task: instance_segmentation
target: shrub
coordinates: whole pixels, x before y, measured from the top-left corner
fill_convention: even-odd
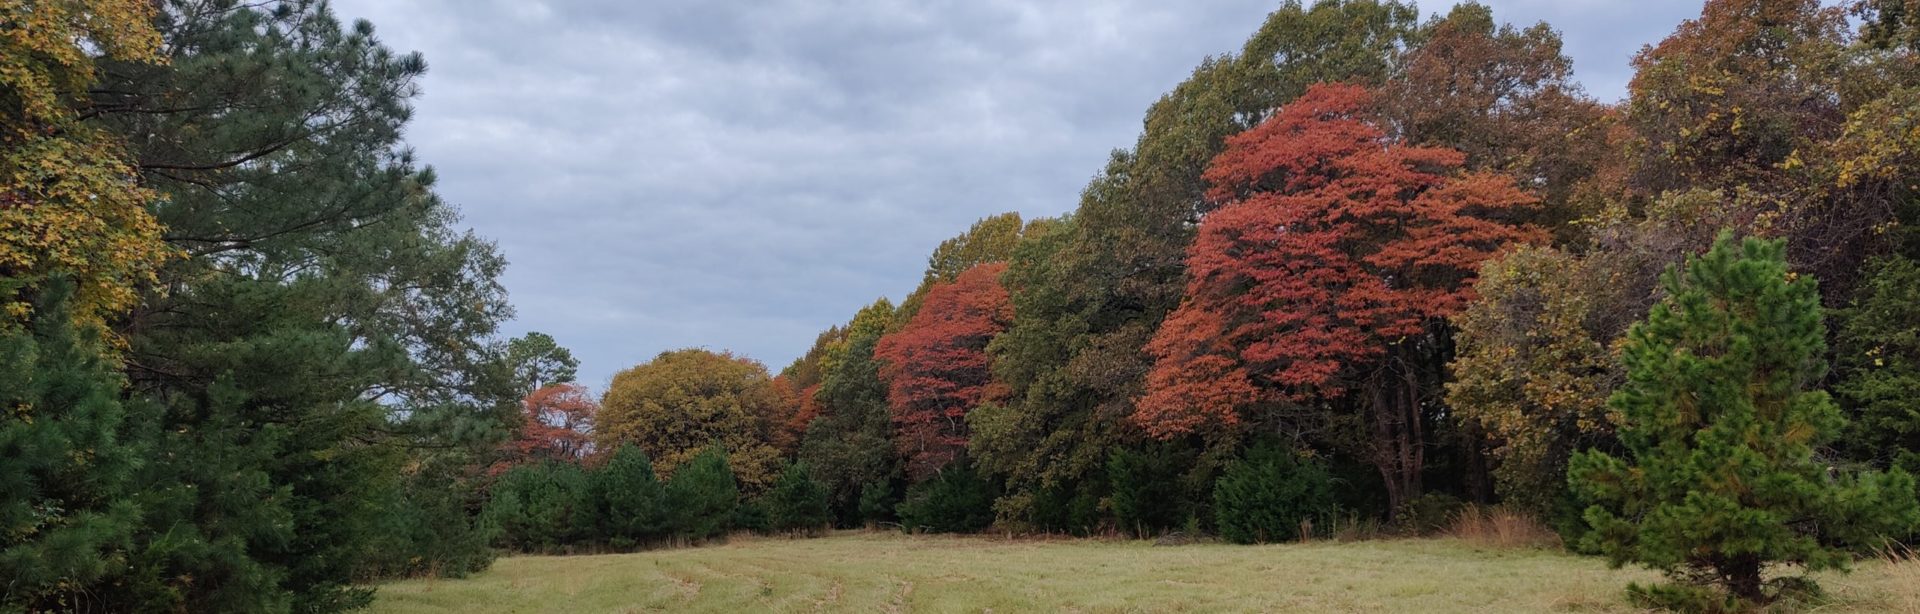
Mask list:
[[[622,444],[609,455],[604,464],[590,471],[588,480],[595,530],[594,538],[617,548],[629,548],[657,541],[665,537],[670,529],[666,489],[658,480],[648,457],[643,450],[630,444]]]
[[[730,527],[736,525],[735,513],[740,501],[738,485],[728,465],[724,452],[717,447],[711,447],[677,469],[670,479],[665,489],[672,535],[677,538],[691,540],[707,539],[721,535]]]
[[[1213,510],[1218,531],[1225,539],[1238,543],[1262,543],[1294,540],[1301,535],[1303,521],[1318,517],[1329,517],[1333,511],[1332,480],[1324,466],[1317,462],[1299,457],[1291,451],[1277,445],[1263,443],[1250,448],[1244,457],[1228,466],[1215,485]]]
[[[1445,530],[1450,527],[1466,507],[1465,503],[1457,497],[1447,494],[1430,492],[1408,501],[1397,510],[1394,519],[1399,531],[1422,535],[1434,534]]]
[[[763,500],[771,529],[775,531],[812,533],[827,525],[831,520],[827,491],[822,485],[813,479],[804,465],[796,464],[785,469]]]
[[[991,483],[978,474],[963,460],[950,464],[933,478],[912,486],[898,509],[902,524],[909,530],[921,530],[933,532],[974,532],[986,528],[993,520],[992,504],[997,495]]]

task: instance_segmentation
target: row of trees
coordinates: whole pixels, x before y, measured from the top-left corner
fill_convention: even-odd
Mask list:
[[[803,357],[776,375],[722,353],[675,351],[615,378],[594,436],[601,446],[632,443],[665,460],[723,441],[748,489],[761,489],[782,456],[801,460],[825,488],[838,526],[935,517],[954,519],[908,526],[1156,533],[1190,525],[1248,542],[1287,538],[1323,509],[1422,525],[1421,515],[1462,500],[1510,505],[1553,523],[1575,544],[1722,586],[1749,603],[1773,597],[1758,581],[1771,563],[1835,564],[1845,551],[1913,532],[1911,469],[1920,457],[1920,343],[1914,218],[1919,215],[1920,50],[1911,1],[1863,0],[1829,8],[1813,0],[1717,0],[1637,58],[1627,101],[1605,105],[1582,94],[1552,28],[1498,26],[1489,8],[1468,3],[1424,21],[1410,4],[1375,0],[1283,4],[1236,53],[1209,59],[1148,111],[1138,143],[1113,155],[1071,214],[1055,219],[990,216],[934,250],[922,284],[897,305],[881,299],[823,334]],[[1711,538],[1680,529],[1715,526]]]
[[[0,47],[0,293],[1,420],[0,609],[333,611],[367,603],[366,578],[430,571],[454,575],[485,567],[495,545],[529,549],[633,547],[772,523],[774,501],[824,502],[833,525],[1153,534],[1186,527],[1247,541],[1289,539],[1303,520],[1341,512],[1410,524],[1459,500],[1511,504],[1553,522],[1576,544],[1724,588],[1736,601],[1766,601],[1790,586],[1760,584],[1770,564],[1837,565],[1848,550],[1913,529],[1913,467],[1920,462],[1920,243],[1912,232],[1920,204],[1920,29],[1911,0],[1718,0],[1639,56],[1627,101],[1603,105],[1580,92],[1553,29],[1499,26],[1488,8],[1470,3],[1423,21],[1412,5],[1386,0],[1287,2],[1236,53],[1211,58],[1148,110],[1138,142],[1112,155],[1071,214],[1055,219],[990,216],[934,251],[921,284],[902,301],[869,304],[779,374],[725,353],[681,349],[619,374],[600,400],[571,385],[573,359],[544,335],[502,340],[496,329],[509,315],[493,245],[466,233],[400,138],[425,61],[386,50],[368,24],[341,25],[319,0],[0,0],[9,35]],[[1648,599],[1691,604],[1718,596],[1648,588]]]
[[[625,549],[670,543],[688,543],[714,538],[732,529],[808,534],[828,525],[826,494],[801,465],[786,468],[762,496],[742,502],[739,482],[719,447],[707,449],[680,465],[665,482],[659,479],[646,453],[626,444],[604,455],[602,462],[586,465],[551,460],[514,466],[493,481],[481,521],[499,531],[496,542],[518,551],[549,552],[567,549]]]

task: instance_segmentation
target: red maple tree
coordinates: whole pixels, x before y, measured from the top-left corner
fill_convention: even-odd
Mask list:
[[[1418,493],[1425,446],[1421,420],[1426,397],[1422,376],[1445,363],[1434,339],[1444,333],[1444,319],[1471,298],[1471,283],[1481,263],[1514,244],[1544,240],[1543,231],[1506,220],[1538,202],[1509,178],[1493,174],[1459,172],[1464,156],[1454,149],[1408,146],[1391,140],[1374,117],[1370,92],[1353,84],[1318,84],[1261,125],[1231,138],[1206,172],[1209,199],[1223,205],[1204,219],[1188,252],[1189,279],[1183,304],[1167,318],[1146,350],[1156,359],[1134,417],[1151,435],[1170,438],[1206,425],[1233,426],[1251,409],[1314,401],[1338,411],[1364,414],[1368,434],[1364,451],[1382,473],[1394,504]]]
[[[515,437],[503,446],[503,456],[488,469],[490,474],[498,474],[515,465],[544,460],[556,460],[566,462],[580,462],[593,453],[592,435],[593,421],[600,407],[585,387],[574,384],[564,383],[546,386],[531,393],[523,400],[523,422]]]
[[[1009,293],[998,280],[1008,266],[1000,261],[971,267],[952,282],[931,286],[920,309],[900,330],[880,338],[874,354],[881,361],[880,376],[888,384],[888,401],[896,431],[895,444],[907,460],[908,473],[916,479],[933,475],[959,456],[968,443],[965,414],[997,394],[998,387],[992,377],[986,345],[1013,320]]]

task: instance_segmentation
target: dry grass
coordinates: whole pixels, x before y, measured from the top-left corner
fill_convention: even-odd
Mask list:
[[[1889,595],[1888,604],[1891,612],[1898,612],[1904,614],[1920,614],[1920,552],[1904,547],[1894,547],[1888,549],[1881,571],[1894,585],[1904,587],[1905,590],[1894,591]]]
[[[383,585],[372,612],[477,614],[519,612],[963,611],[1198,612],[1231,611],[1386,612],[1635,612],[1623,595],[1627,582],[1658,579],[1642,570],[1609,570],[1601,561],[1549,549],[1489,547],[1454,538],[1253,546],[1214,544],[1156,547],[1140,541],[1066,540],[1011,540],[987,537],[927,537],[845,531],[821,539],[747,538],[716,546],[612,555],[505,558],[490,571],[466,580],[414,580]],[[1818,609],[1822,612],[1911,611],[1920,599],[1920,562],[1862,563],[1851,577],[1821,576],[1837,600]]]
[[[1558,534],[1530,515],[1501,506],[1486,507],[1470,505],[1461,510],[1449,527],[1447,534],[1453,537],[1477,546],[1495,548],[1557,548],[1562,545]]]

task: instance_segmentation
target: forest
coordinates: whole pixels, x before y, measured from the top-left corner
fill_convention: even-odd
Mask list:
[[[1575,553],[1661,572],[1664,581],[1621,587],[1636,604],[1686,611],[1743,611],[1821,594],[1805,573],[1839,569],[1920,541],[1920,0],[1715,0],[1636,56],[1626,100],[1603,103],[1582,90],[1552,25],[1511,26],[1480,4],[1425,8],[1394,0],[1285,0],[1231,53],[1208,58],[1144,112],[1137,142],[1114,150],[1066,216],[991,215],[933,248],[919,286],[863,307],[780,370],[720,349],[669,349],[593,391],[574,381],[579,362],[549,335],[501,333],[515,313],[499,279],[508,261],[490,240],[467,231],[403,136],[427,61],[386,47],[368,22],[343,23],[321,0],[0,0],[0,578],[0,612],[333,612],[367,607],[385,579],[477,575],[505,555],[627,552],[718,543],[739,532],[805,537],[843,529],[1260,543],[1427,535],[1487,515],[1518,519]]]

